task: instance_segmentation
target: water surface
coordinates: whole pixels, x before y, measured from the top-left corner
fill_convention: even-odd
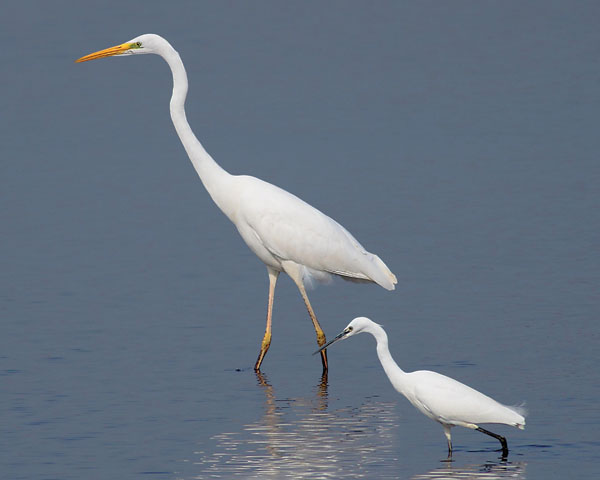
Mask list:
[[[2,224],[0,370],[0,477],[9,479],[200,478],[591,478],[600,457],[598,349],[600,210],[597,117],[600,105],[598,7],[594,2],[411,3],[303,2],[299,4],[202,2],[103,3],[6,1],[3,5],[0,98]],[[386,326],[394,359],[406,370],[431,369],[454,377],[508,404],[527,402],[527,429],[489,428],[507,437],[511,455],[503,462],[496,441],[476,432],[454,429],[455,462],[445,463],[446,443],[441,427],[420,414],[392,388],[379,365],[372,338],[359,336],[330,349],[330,376],[323,382],[313,331],[298,292],[288,277],[281,278],[276,291],[273,341],[260,378],[252,370],[264,329],[268,280],[265,270],[211,201],[185,155],[168,116],[171,77],[164,62],[152,56],[74,64],[73,59],[149,31],[163,34],[180,51],[190,78],[188,119],[209,152],[230,172],[253,174],[291,191],[335,218],[389,265],[399,279],[396,292],[339,281],[308,293],[328,336],[336,335],[354,316],[365,315]]]

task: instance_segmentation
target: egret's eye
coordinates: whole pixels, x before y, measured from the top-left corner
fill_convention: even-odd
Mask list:
[[[139,49],[142,45],[142,43],[138,41],[138,42],[135,43],[135,44]]]
[[[349,332],[352,332],[353,331],[353,327],[351,326],[347,328],[348,333]]]

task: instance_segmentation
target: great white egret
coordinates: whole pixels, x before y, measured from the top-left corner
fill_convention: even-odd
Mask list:
[[[504,437],[484,429],[478,425],[487,423],[504,424],[524,429],[525,425],[524,411],[523,407],[512,407],[506,406],[470,387],[442,374],[424,370],[412,372],[404,372],[396,363],[389,352],[387,335],[382,327],[366,317],[357,317],[351,321],[341,333],[314,353],[322,351],[335,342],[363,332],[369,333],[375,337],[377,354],[387,376],[395,389],[404,396],[421,412],[428,417],[440,423],[443,427],[448,445],[448,457],[452,457],[451,427],[460,426],[473,429],[491,436],[501,442],[503,458],[508,455],[507,441]]]
[[[248,246],[266,265],[269,278],[269,288],[266,327],[257,361],[254,368],[258,371],[271,342],[272,318],[272,307],[276,282],[280,272],[284,271],[292,278],[300,291],[316,332],[318,344],[322,347],[327,341],[312,308],[305,289],[305,281],[312,280],[325,281],[334,275],[351,280],[373,282],[391,291],[398,280],[379,257],[366,251],[348,231],[332,219],[287,191],[254,177],[242,175],[231,175],[216,163],[205,150],[194,134],[187,120],[184,107],[188,89],[187,75],[179,53],[163,38],[154,34],[145,34],[119,45],[96,52],[80,58],[75,62],[80,62],[117,55],[156,54],[163,58],[170,67],[173,78],[173,90],[170,102],[170,114],[177,133],[197,173],[214,202],[233,223]],[[327,370],[326,350],[321,351],[323,369]]]

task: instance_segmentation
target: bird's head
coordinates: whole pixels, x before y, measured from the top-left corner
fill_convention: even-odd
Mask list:
[[[357,317],[348,324],[343,331],[330,341],[320,348],[320,349],[313,353],[313,355],[318,353],[325,349],[337,341],[345,339],[357,334],[367,331],[377,324],[366,317]]]
[[[132,54],[148,54],[157,53],[159,47],[166,42],[162,37],[154,34],[145,34],[134,38],[125,43],[98,51],[77,59],[76,62],[82,62],[110,56],[120,56]]]

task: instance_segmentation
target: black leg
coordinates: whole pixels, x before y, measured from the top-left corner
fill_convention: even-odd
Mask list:
[[[451,462],[453,461],[452,456],[452,450],[450,449],[449,448],[448,453],[446,460],[442,460],[442,461],[447,462]]]
[[[508,449],[506,439],[502,436],[489,431],[484,429],[480,427],[479,426],[476,430],[482,433],[486,434],[495,438],[499,441],[500,441],[502,448],[502,457],[507,457],[508,455]]]
[[[452,449],[451,434],[451,430],[450,432],[451,427],[448,425],[443,425],[445,435],[447,439],[448,451],[448,456],[446,461],[452,461]]]

